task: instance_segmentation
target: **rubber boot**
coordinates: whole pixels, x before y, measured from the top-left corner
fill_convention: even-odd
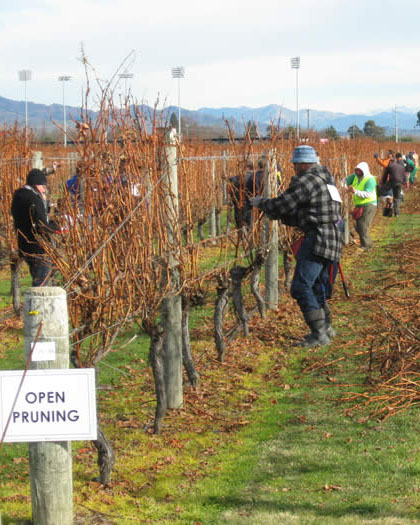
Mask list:
[[[311,311],[304,314],[305,320],[311,330],[311,334],[303,339],[299,344],[299,346],[308,347],[321,346],[330,344],[330,337],[327,335],[326,330],[325,313],[323,308]]]
[[[332,327],[331,320],[331,314],[328,306],[326,302],[322,308],[323,308],[325,316],[325,320],[326,332],[327,336],[331,339],[337,335],[336,330]],[[312,336],[312,332],[303,337],[305,339],[296,345],[301,347],[304,340],[311,340]]]
[[[326,302],[323,306],[325,317],[326,333],[330,339],[331,339],[336,336],[336,330],[332,327],[331,320],[331,313],[327,304]]]

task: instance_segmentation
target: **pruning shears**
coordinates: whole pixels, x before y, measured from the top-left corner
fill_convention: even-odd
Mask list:
[[[338,267],[342,281],[343,286],[346,297],[349,298],[350,296],[349,290],[345,279],[341,265],[340,261],[338,264]]]
[[[343,285],[346,297],[349,298],[350,296],[349,290],[346,282],[344,276],[341,265],[341,263],[337,263],[338,269],[339,270]],[[330,284],[332,285],[334,281],[334,266],[332,263],[330,266]]]

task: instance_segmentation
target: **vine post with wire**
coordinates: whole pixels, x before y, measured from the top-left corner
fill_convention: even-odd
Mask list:
[[[43,153],[40,151],[34,151],[32,155],[32,168],[35,169],[35,168],[38,169],[42,170],[44,168],[43,157]]]
[[[71,442],[67,441],[59,442],[35,442],[29,443],[30,478],[33,520],[35,525],[69,525],[73,523],[73,492]],[[68,329],[67,296],[64,289],[57,287],[38,287],[29,289],[25,292],[24,301],[24,348],[26,361],[30,356],[34,342],[52,342],[54,350],[53,355],[48,356],[48,360],[31,360],[30,369],[36,370],[43,369],[69,369],[69,336]],[[41,321],[43,330],[38,332]]]
[[[216,208],[214,202],[210,210],[209,227],[209,237],[213,239],[216,235]],[[214,192],[216,189],[216,161],[212,159],[211,164],[211,174],[212,186]],[[217,243],[213,240],[212,243],[214,245]]]
[[[279,261],[279,243],[278,222],[265,219],[265,237],[264,241],[267,245],[269,251],[265,266],[265,299],[267,308],[272,310],[278,307],[279,296],[278,287],[279,271],[278,267]],[[277,178],[277,169],[276,152],[272,149],[269,153],[267,165],[265,172],[266,184],[264,185],[266,198],[272,198],[276,196],[278,191]]]
[[[183,402],[182,371],[182,300],[179,292],[180,278],[178,264],[179,248],[178,244],[180,239],[178,230],[179,223],[178,183],[177,162],[177,147],[174,143],[166,147],[167,168],[166,173],[166,199],[168,212],[167,231],[170,244],[174,253],[169,253],[169,270],[172,283],[172,291],[171,296],[164,299],[162,307],[162,322],[165,332],[164,348],[165,370],[165,384],[167,403],[167,408],[172,409],[182,408]]]
[[[349,203],[349,199],[347,194],[344,199],[343,208],[343,212],[344,234],[344,245],[348,245],[350,241],[350,234]],[[348,174],[348,166],[347,159],[346,155],[343,155],[341,161],[341,180],[344,181]]]

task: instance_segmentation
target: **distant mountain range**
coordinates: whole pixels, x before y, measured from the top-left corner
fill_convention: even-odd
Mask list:
[[[259,108],[240,107],[236,108],[201,108],[192,113],[191,118],[199,119],[203,122],[210,123],[210,117],[215,121],[221,122],[223,118],[229,120],[233,120],[236,124],[245,125],[250,120],[258,123],[260,131],[265,131],[272,121],[276,126],[279,122],[281,127],[296,126],[296,112],[277,105],[269,105]],[[301,130],[305,130],[309,127],[319,131],[332,125],[340,133],[346,133],[350,126],[356,125],[362,130],[366,121],[374,120],[376,125],[384,127],[388,134],[395,134],[395,113],[393,109],[366,114],[348,114],[325,111],[301,109],[299,113]],[[397,112],[397,125],[399,134],[418,134],[420,130],[416,126],[418,109],[404,108],[399,108]]]
[[[268,126],[272,123],[284,127],[296,125],[296,112],[281,106],[273,104],[258,108],[241,107],[203,108],[196,110],[181,109],[181,115],[185,122],[203,127],[225,128],[225,119],[234,126],[236,133],[240,135],[247,121],[255,121],[262,135],[264,135]],[[387,134],[395,134],[395,111],[391,109],[369,114],[349,114],[324,111],[300,109],[300,129],[305,130],[308,126],[318,131],[333,126],[340,134],[345,134],[350,126],[356,125],[362,130],[366,120],[374,120],[377,125],[386,128]],[[63,123],[63,106],[59,104],[45,105],[27,102],[29,126],[38,130],[53,128],[55,122],[60,125]],[[25,122],[25,102],[11,100],[0,96],[0,123],[12,124],[17,121],[20,125]],[[418,109],[405,108],[398,108],[397,115],[397,124],[399,135],[418,135],[420,131],[416,126]],[[80,108],[74,107],[66,107],[66,118],[69,123],[71,119],[78,120],[80,113]],[[173,111],[178,116],[178,107],[170,106],[162,110],[164,119],[168,120]],[[153,111],[149,106],[142,106],[143,111],[147,114]],[[91,116],[96,116],[94,111]]]

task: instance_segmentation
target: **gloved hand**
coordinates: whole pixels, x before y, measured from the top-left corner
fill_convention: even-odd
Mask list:
[[[255,197],[253,197],[249,198],[249,203],[254,207],[259,208],[261,203],[264,199],[263,197],[257,196]]]
[[[374,153],[374,155],[373,155],[376,160],[379,156],[378,153]]]

